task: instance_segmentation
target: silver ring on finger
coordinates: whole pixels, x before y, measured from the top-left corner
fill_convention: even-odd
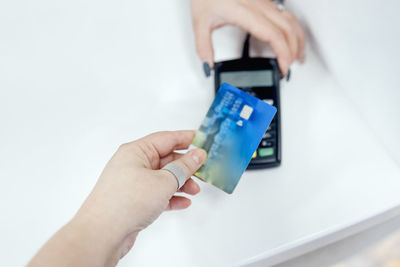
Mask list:
[[[186,176],[182,169],[176,164],[172,163],[170,163],[161,168],[164,170],[166,170],[173,174],[177,181],[178,185],[177,190],[179,190],[185,183],[187,179],[186,180]]]

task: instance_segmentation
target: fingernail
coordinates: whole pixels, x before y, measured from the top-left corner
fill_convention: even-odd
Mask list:
[[[200,158],[196,155],[192,155],[193,160],[198,164],[200,164]]]
[[[195,149],[190,151],[192,159],[198,164],[201,164],[203,160],[203,156],[204,152],[202,150],[198,149]]]
[[[210,75],[210,71],[211,71],[209,63],[205,61],[204,63],[203,61],[203,69],[206,77],[209,77]]]

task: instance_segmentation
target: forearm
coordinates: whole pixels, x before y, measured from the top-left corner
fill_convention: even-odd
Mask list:
[[[120,241],[114,236],[112,232],[108,231],[98,224],[88,222],[87,218],[76,217],[59,230],[40,250],[27,266],[31,267],[36,266],[115,266],[121,256],[120,247]]]

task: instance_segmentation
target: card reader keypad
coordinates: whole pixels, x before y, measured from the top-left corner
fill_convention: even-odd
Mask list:
[[[256,162],[259,160],[264,162],[269,160],[274,161],[276,156],[275,153],[277,148],[276,145],[276,119],[273,120],[268,128],[252,158],[252,162]],[[242,90],[252,95],[261,99],[265,102],[270,105],[275,105],[274,100],[272,94],[270,97],[267,92],[271,92],[271,88],[257,88],[251,87],[247,88],[245,87],[241,87]]]
[[[253,159],[259,158],[274,157],[276,137],[275,139],[276,130],[275,132],[276,123],[275,120],[273,120],[267,130],[262,139],[256,152],[255,158],[253,155]],[[265,99],[269,101],[267,102],[273,103],[272,99]]]

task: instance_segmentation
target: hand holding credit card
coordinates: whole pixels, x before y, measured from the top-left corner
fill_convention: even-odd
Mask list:
[[[250,95],[239,89],[224,82],[218,91],[216,96],[192,142],[193,146],[204,149],[207,153],[207,159],[203,166],[194,175],[218,187],[228,193],[232,193],[249,163],[263,136],[276,113],[276,108],[255,97]]]

